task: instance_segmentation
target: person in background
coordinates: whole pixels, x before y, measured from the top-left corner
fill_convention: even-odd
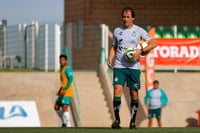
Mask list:
[[[168,101],[167,95],[166,94],[164,90],[160,88],[159,87],[159,81],[157,80],[156,79],[153,83],[153,88],[149,90],[146,94],[145,98],[144,99],[145,104],[148,110],[148,117],[149,121],[148,126],[151,127],[152,127],[152,124],[154,115],[155,115],[158,123],[159,128],[160,127],[162,127],[161,116],[162,109],[167,105]]]
[[[67,65],[67,56],[65,55],[60,55],[60,68],[61,66],[60,73],[61,87],[59,89],[57,93],[58,97],[55,104],[54,109],[55,107],[56,112],[61,119],[62,121],[62,127],[71,127],[70,118],[70,112],[68,110],[71,100],[71,99],[73,95],[73,91],[72,84],[73,78],[72,69],[68,66]],[[60,110],[60,108],[61,106],[62,110]]]

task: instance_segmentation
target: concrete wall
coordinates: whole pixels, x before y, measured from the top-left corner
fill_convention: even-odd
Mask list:
[[[61,125],[60,120],[57,116],[53,108],[54,103],[56,98],[56,93],[59,86],[59,73],[30,73],[0,72],[0,100],[32,100],[36,101],[37,107],[42,127],[56,127]],[[163,109],[162,115],[163,127],[186,127],[197,126],[198,116],[195,112],[200,109],[200,91],[199,86],[200,80],[199,75],[200,73],[169,73],[157,72],[154,77],[160,81],[160,88],[163,88],[166,92],[169,99],[169,103],[165,109]],[[74,74],[79,92],[81,102],[82,116],[82,121],[83,126],[110,126],[112,118],[105,100],[103,96],[103,91],[96,75],[96,72],[75,72]],[[140,107],[136,122],[141,127],[146,127],[148,122],[147,117],[147,110],[145,109],[143,99],[145,95],[145,83],[141,77],[141,90],[139,91]],[[126,94],[122,98],[122,114],[121,114],[123,125],[128,127],[130,115],[129,108],[130,102],[125,100]],[[156,120],[154,120],[153,126],[157,126]],[[127,93],[128,89],[124,91]],[[102,115],[95,115],[100,114]]]
[[[24,101],[28,100],[32,100],[36,102],[36,104],[42,128],[43,127],[54,127],[61,126],[61,122],[56,113],[54,110],[54,104],[56,99],[56,95],[55,95],[60,85],[59,80],[59,74],[57,73],[43,73],[45,72],[39,73],[24,73],[7,72],[3,73],[0,73],[0,100],[24,100]]]

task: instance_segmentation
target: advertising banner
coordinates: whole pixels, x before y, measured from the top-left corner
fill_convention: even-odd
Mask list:
[[[155,65],[166,66],[199,66],[200,64],[200,39],[155,39],[157,43],[158,46],[154,49],[154,55]],[[142,56],[140,61],[141,65],[143,65],[145,64],[145,60]]]
[[[154,63],[154,51],[152,50],[149,54],[145,56],[145,62],[146,66],[145,64],[146,74],[146,89],[147,91],[151,89],[152,87],[153,89],[153,82],[155,78]],[[149,33],[149,35],[153,38],[154,38],[155,32],[155,28],[151,28],[148,33]]]
[[[152,87],[153,89],[153,82],[155,78],[154,63],[154,55],[152,50],[146,57],[145,62],[146,60],[146,69],[145,67],[146,71],[146,87],[147,91],[151,89]]]
[[[37,109],[36,105],[34,101],[0,101],[0,127],[39,127],[41,126]]]

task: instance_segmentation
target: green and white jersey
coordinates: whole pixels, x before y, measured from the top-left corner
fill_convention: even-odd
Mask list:
[[[136,48],[140,41],[143,39],[148,42],[151,38],[146,31],[142,28],[136,25],[133,25],[132,28],[130,28],[128,29],[123,26],[118,27],[114,30],[113,37],[113,45],[117,45],[116,56],[114,67],[115,68],[124,68],[135,69],[139,69],[139,62],[128,62],[125,58],[125,50],[128,48],[133,47],[131,48]]]
[[[166,94],[164,90],[159,88],[157,89],[150,89],[147,93],[144,99],[145,105],[146,105],[148,104],[150,109],[156,109],[161,107],[162,106],[166,106],[168,102],[168,99]]]

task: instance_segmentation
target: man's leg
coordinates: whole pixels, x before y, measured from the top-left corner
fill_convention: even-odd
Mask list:
[[[156,109],[156,116],[158,124],[158,127],[162,127],[161,118],[161,114],[162,110],[163,109],[160,108]]]
[[[71,97],[63,97],[62,102],[61,101],[62,105],[63,117],[64,123],[66,126],[67,127],[71,127],[70,116],[70,111],[69,113],[68,108],[69,106],[71,101]]]
[[[154,115],[155,114],[155,110],[153,109],[149,109],[148,112],[148,116],[149,122],[148,123],[148,127],[152,127]]]
[[[64,104],[62,105],[63,117],[64,123],[67,127],[71,127],[70,116],[70,112],[68,110],[68,105]]]
[[[148,127],[152,127],[153,118],[149,118]]]
[[[60,118],[62,122],[63,125],[61,126],[64,126],[63,113],[61,109],[60,111],[60,107],[61,105],[59,101],[59,96],[58,99],[57,99],[55,104],[54,107],[55,110],[57,114]]]
[[[160,127],[162,127],[162,124],[161,119],[157,119],[158,125]]]
[[[117,128],[121,128],[120,125],[120,116],[121,102],[121,98],[123,91],[123,87],[126,81],[126,78],[125,69],[119,68],[114,68],[113,71],[113,77],[114,81],[113,79],[114,91],[113,106],[113,108],[115,116],[115,120],[112,125],[111,127],[117,129]]]
[[[121,98],[123,90],[123,86],[119,85],[114,85],[114,95],[113,102],[113,106],[115,117],[115,121],[112,125],[112,128],[120,128],[120,116],[121,102]]]
[[[135,122],[138,108],[139,102],[138,95],[138,91],[140,88],[140,70],[130,69],[128,69],[129,78],[128,76],[127,81],[127,85],[130,89],[131,97],[131,117],[130,126],[128,126],[132,129],[136,129],[136,125]]]
[[[138,90],[131,90],[131,117],[130,128],[137,128],[135,127],[135,123],[138,107],[139,103],[138,96]]]

